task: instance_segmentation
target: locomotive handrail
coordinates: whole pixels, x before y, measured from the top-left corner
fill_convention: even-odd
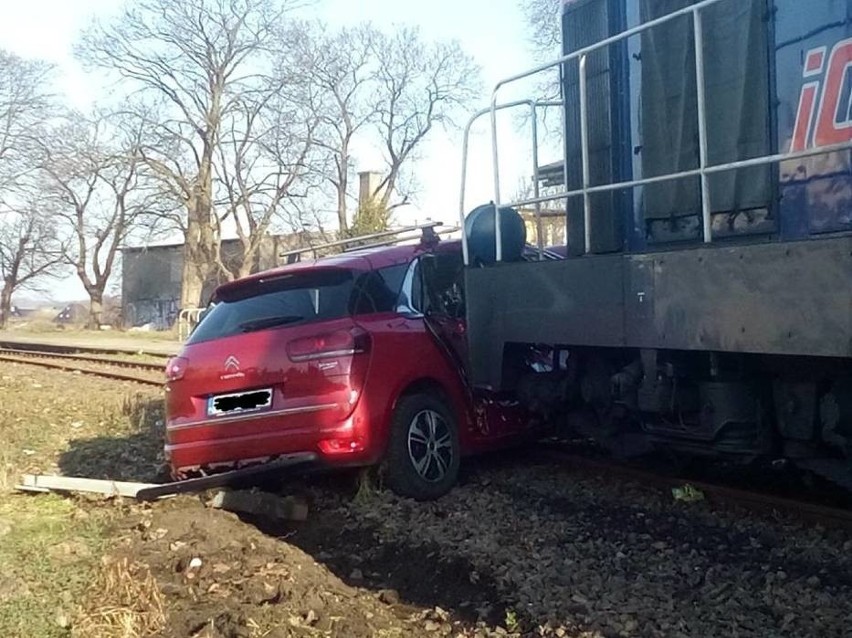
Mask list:
[[[581,188],[540,197],[514,201],[506,205],[513,206],[522,206],[537,203],[543,203],[557,199],[582,196],[585,192],[592,194],[613,191],[701,175],[701,169],[692,169],[686,171],[635,180],[592,186],[586,189]],[[721,164],[708,165],[703,172],[709,175],[735,170],[799,159],[837,152],[852,150],[852,141],[817,147],[789,153],[782,153]]]
[[[505,110],[525,106],[529,107],[531,122],[533,142],[533,178],[535,198],[540,198],[538,143],[538,109],[565,105],[562,101],[525,99],[503,103],[496,106],[496,110]],[[472,127],[478,119],[492,112],[492,108],[484,108],[473,115],[466,124],[463,134],[461,188],[460,186],[460,227],[464,230],[465,214],[466,183],[469,148],[469,138]],[[535,221],[538,240],[537,244],[540,259],[543,259],[543,250],[540,202],[532,201],[536,204],[535,215]],[[464,263],[469,264],[469,250],[466,236],[463,232],[463,249]],[[567,172],[567,165],[563,165],[563,172]]]
[[[592,241],[591,222],[591,194],[613,191],[697,176],[701,181],[703,241],[712,244],[712,211],[709,183],[709,175],[750,167],[766,165],[841,151],[852,150],[852,141],[816,147],[799,151],[762,156],[738,161],[712,165],[708,161],[708,153],[704,48],[703,10],[718,3],[732,0],[703,0],[692,5],[646,22],[554,60],[496,82],[492,93],[490,107],[475,114],[465,130],[460,219],[463,228],[465,219],[464,200],[466,172],[468,133],[473,122],[486,113],[490,113],[491,127],[495,222],[495,261],[502,261],[502,230],[499,221],[503,204],[501,200],[498,139],[497,132],[497,112],[503,109],[526,104],[537,104],[536,100],[523,100],[502,104],[497,103],[500,89],[508,85],[575,60],[579,63],[579,98],[582,175],[582,188],[568,190],[567,169],[567,142],[564,147],[563,168],[565,190],[544,196],[539,193],[537,159],[534,174],[536,189],[535,197],[509,202],[508,206],[540,205],[557,199],[583,196],[584,254],[590,254]],[[694,50],[697,90],[699,149],[699,167],[694,169],[628,181],[592,186],[590,176],[587,79],[587,60],[589,54],[676,19],[692,14],[695,43]],[[465,264],[469,264],[469,248],[467,234],[462,235]],[[537,158],[538,144],[537,135],[533,141],[533,154]]]

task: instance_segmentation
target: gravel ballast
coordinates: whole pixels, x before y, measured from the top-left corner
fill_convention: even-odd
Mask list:
[[[415,561],[418,554],[439,552],[442,560],[470,566],[467,574],[457,574],[496,593],[491,606],[517,617],[520,626],[534,635],[551,633],[545,627],[560,628],[560,635],[654,636],[852,636],[852,537],[846,532],[809,526],[787,519],[762,516],[736,510],[718,510],[705,503],[677,503],[670,494],[613,477],[591,477],[553,464],[499,467],[487,463],[464,484],[436,503],[417,503],[380,490],[367,499],[348,501],[327,490],[315,493],[319,510],[343,520],[340,549],[355,530],[371,530],[377,549],[389,543]]]

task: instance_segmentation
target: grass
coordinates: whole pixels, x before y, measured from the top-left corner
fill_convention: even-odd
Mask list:
[[[118,501],[64,497],[54,494],[23,494],[12,491],[22,473],[66,473],[70,463],[76,474],[92,476],[95,471],[112,472],[111,465],[131,473],[153,465],[156,459],[146,459],[159,444],[151,443],[152,422],[161,417],[156,410],[156,391],[139,396],[123,384],[12,364],[0,371],[0,500],[0,635],[4,638],[48,638],[68,636],[123,636],[130,638],[147,634],[157,623],[155,610],[150,618],[125,602],[130,599],[146,604],[154,599],[147,579],[135,565],[103,565],[101,557],[110,547],[116,520],[126,511]],[[116,584],[116,591],[107,597],[92,588],[106,584]],[[136,576],[149,593],[136,589]]]
[[[47,638],[67,636],[76,613],[76,606],[97,571],[98,556],[106,547],[112,515],[109,508],[81,509],[76,502],[51,494],[32,496],[4,493],[0,498],[0,526],[5,533],[0,544],[0,565],[4,565],[0,589],[0,635],[7,637],[32,637]]]
[[[177,327],[169,330],[124,330],[120,329],[98,330],[90,330],[81,325],[73,325],[57,324],[49,320],[40,319],[29,321],[10,321],[8,328],[2,332],[10,337],[25,335],[34,335],[38,336],[47,335],[58,337],[69,337],[84,338],[93,340],[121,338],[127,338],[162,341],[177,341]]]
[[[372,501],[383,488],[383,481],[380,473],[373,468],[363,468],[358,471],[357,478],[357,490],[354,499],[355,502],[363,505]]]

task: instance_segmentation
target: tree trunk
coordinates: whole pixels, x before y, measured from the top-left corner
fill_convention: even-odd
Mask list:
[[[7,327],[8,319],[11,313],[11,304],[12,288],[8,284],[5,285],[0,293],[0,329],[4,329]]]
[[[347,209],[346,194],[342,189],[338,189],[338,218],[340,235],[345,236],[348,230]]]
[[[249,244],[248,248],[244,246],[242,260],[241,262],[232,274],[235,279],[241,279],[248,276],[256,270],[255,265],[256,252]],[[247,244],[251,243],[249,240]]]
[[[211,239],[209,212],[205,215],[198,204],[189,208],[185,238],[181,283],[181,290],[180,309],[195,308],[201,307],[204,284],[211,270],[211,266],[216,267],[208,261],[205,241]],[[205,223],[208,227],[206,233],[204,230]]]
[[[348,155],[348,146],[344,145],[341,154],[341,159],[338,168],[337,193],[337,211],[339,226],[339,232],[340,238],[345,237],[348,233],[349,227],[347,217],[347,205],[348,175],[349,166]]]
[[[180,309],[200,307],[201,299],[203,292],[204,281],[199,271],[197,264],[199,260],[199,251],[196,243],[191,240],[188,235],[184,249],[184,258],[182,271]]]
[[[93,288],[88,291],[90,298],[89,317],[86,326],[87,329],[95,330],[99,330],[102,322],[103,304],[103,290],[101,289]]]

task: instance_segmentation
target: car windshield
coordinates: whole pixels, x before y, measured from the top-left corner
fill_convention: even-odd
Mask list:
[[[355,279],[352,271],[346,270],[317,271],[249,281],[245,286],[236,286],[227,290],[209,310],[188,340],[189,344],[221,338],[237,334],[314,321],[337,319],[348,315]]]

